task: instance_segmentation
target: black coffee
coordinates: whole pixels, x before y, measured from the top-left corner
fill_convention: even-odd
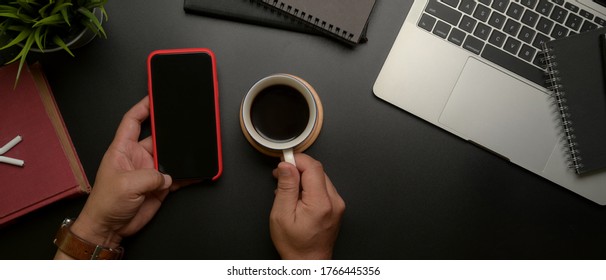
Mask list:
[[[259,134],[270,141],[279,142],[288,142],[299,136],[305,129],[309,120],[309,108],[305,97],[295,89],[289,86],[283,85],[273,85],[261,91],[254,100],[251,106],[250,114],[252,123]]]

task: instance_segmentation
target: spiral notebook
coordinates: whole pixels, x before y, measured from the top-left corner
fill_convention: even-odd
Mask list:
[[[294,20],[254,0],[223,0],[219,1],[213,0],[184,0],[184,9],[187,13],[196,14],[230,20],[289,30],[298,32],[314,34],[322,34],[321,32]]]
[[[256,0],[262,3],[290,16],[290,17],[299,21],[334,38],[351,45],[366,42],[366,30],[370,16],[376,0],[357,0],[353,1],[347,0]]]
[[[563,134],[563,140],[568,149],[570,165],[578,174],[582,174],[604,168],[606,167],[606,92],[603,50],[606,46],[601,42],[601,37],[606,31],[606,27],[591,31],[548,42],[543,45],[547,69],[549,88],[553,93],[554,102],[560,115]]]

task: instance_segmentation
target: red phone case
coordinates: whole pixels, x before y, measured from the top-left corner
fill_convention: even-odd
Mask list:
[[[163,54],[161,55],[170,54],[201,53],[204,53],[210,56],[212,63],[212,67],[214,90],[214,99],[216,130],[218,170],[217,174],[210,179],[213,181],[217,180],[221,175],[223,171],[222,146],[221,142],[220,123],[219,101],[218,90],[218,82],[216,68],[216,61],[214,53],[210,49],[204,48],[185,48],[183,49],[175,49],[157,50],[150,53],[147,60],[148,76],[148,92],[150,104],[150,110],[152,134],[154,163],[157,171],[159,167],[156,143],[156,134],[153,97],[152,87],[151,66],[151,60],[154,55]]]

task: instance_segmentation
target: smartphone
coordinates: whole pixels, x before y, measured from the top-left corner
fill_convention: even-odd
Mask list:
[[[170,175],[176,180],[187,179],[216,180],[222,173],[222,159],[219,106],[215,55],[209,49],[199,48],[189,49],[157,50],[150,54],[147,61],[148,71],[148,91],[150,99],[151,123],[155,166],[158,171]]]

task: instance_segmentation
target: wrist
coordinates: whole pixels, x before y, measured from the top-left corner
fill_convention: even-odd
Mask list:
[[[84,239],[72,231],[72,227],[74,226],[74,220],[70,219],[65,219],[59,229],[53,242],[58,248],[55,259],[75,259],[82,260],[86,259],[97,260],[105,260],[118,259],[122,258],[123,248],[117,246],[115,247],[109,247],[98,242],[94,243]],[[87,231],[79,231],[83,233]],[[95,235],[87,235],[90,237]]]
[[[81,238],[91,243],[100,245],[105,247],[112,248],[119,248],[122,238],[121,236],[117,234],[112,230],[91,220],[88,216],[81,214],[73,223],[70,229],[72,233]]]

